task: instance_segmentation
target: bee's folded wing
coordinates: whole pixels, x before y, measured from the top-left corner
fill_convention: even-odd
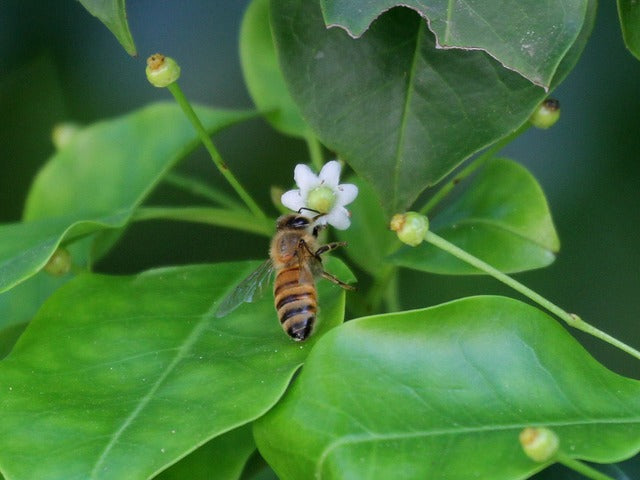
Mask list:
[[[262,297],[268,286],[273,272],[272,261],[269,259],[264,262],[254,271],[237,285],[220,303],[215,313],[216,317],[223,317],[245,302],[251,303]]]

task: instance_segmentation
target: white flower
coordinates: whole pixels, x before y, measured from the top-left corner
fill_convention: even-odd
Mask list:
[[[318,224],[329,224],[340,230],[346,230],[350,225],[350,213],[344,206],[354,201],[358,193],[358,188],[352,184],[338,184],[342,165],[337,161],[333,160],[325,164],[317,176],[307,165],[299,164],[294,169],[294,179],[299,189],[287,191],[281,196],[281,201],[284,206],[294,211],[299,211],[306,208],[324,214],[318,220]]]

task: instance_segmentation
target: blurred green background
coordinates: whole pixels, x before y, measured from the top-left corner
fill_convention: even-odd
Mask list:
[[[53,150],[50,137],[53,125],[64,120],[84,124],[127,112],[157,100],[170,100],[169,92],[149,86],[144,73],[146,56],[159,51],[177,59],[182,67],[181,87],[192,101],[228,108],[251,108],[251,102],[242,80],[238,56],[238,35],[241,18],[248,1],[194,0],[187,2],[158,2],[143,0],[128,3],[128,18],[140,56],[131,59],[107,29],[74,1],[38,2],[34,0],[2,0],[0,8],[0,222],[18,221],[31,179]],[[579,64],[553,95],[562,102],[561,121],[549,131],[529,131],[505,150],[506,154],[524,164],[536,175],[547,195],[563,247],[556,262],[547,269],[518,275],[519,279],[553,301],[638,349],[640,344],[640,63],[623,46],[614,1],[600,2],[595,29]],[[208,227],[160,222],[149,222],[132,226],[115,250],[99,264],[99,270],[111,273],[129,273],[160,265],[266,257],[266,239]],[[259,119],[221,133],[216,143],[243,183],[263,205],[270,205],[269,186],[290,187],[293,165],[308,159],[304,143],[280,136]],[[462,296],[488,293],[515,294],[486,277],[462,278],[406,273],[401,282],[403,303],[408,307],[431,305]],[[638,363],[622,353],[579,332],[572,332],[598,360],[620,373],[640,379]],[[180,168],[226,188],[204,153],[198,150]],[[193,202],[192,198],[163,186],[148,202]]]

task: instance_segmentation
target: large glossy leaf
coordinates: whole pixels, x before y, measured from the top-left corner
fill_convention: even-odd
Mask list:
[[[255,424],[254,433],[259,450],[282,479],[322,478],[412,479],[439,478],[466,480],[473,478],[499,480],[522,479],[549,464],[535,464],[521,450],[517,436],[525,426],[543,425],[557,431],[562,451],[568,456],[599,462],[612,462],[631,456],[640,449],[640,382],[614,374],[591,357],[557,322],[531,306],[503,297],[473,297],[427,309],[352,320],[322,338],[307,360],[301,374],[281,402]]]
[[[493,159],[487,163],[459,197],[432,220],[431,229],[442,237],[504,272],[515,272],[544,267],[553,262],[560,245],[544,193],[534,177],[521,165],[506,159]],[[395,264],[419,270],[444,274],[460,274],[483,273],[432,245],[424,243],[416,247],[404,247],[389,259]]]
[[[94,16],[98,18],[114,35],[127,52],[133,56],[137,55],[135,44],[128,26],[125,4],[125,0],[79,0],[82,5]]]
[[[354,40],[339,28],[326,30],[317,0],[272,0],[271,17],[273,34],[284,75],[292,95],[306,119],[322,141],[355,169],[359,175],[373,185],[388,214],[406,209],[423,189],[435,183],[468,156],[509,133],[526,120],[545,93],[518,74],[506,69],[484,52],[436,49],[434,39],[422,18],[409,9],[393,9],[381,16],[361,38]],[[585,18],[577,39],[561,62],[552,81],[552,87],[558,84],[575,65],[593,24],[595,0],[588,2]]]
[[[201,480],[231,480],[239,478],[249,457],[255,450],[255,444],[253,440],[252,429],[249,424],[214,438],[154,478],[158,480],[183,480],[188,479]]]
[[[263,415],[277,400],[317,339],[343,320],[344,300],[342,290],[326,281],[319,282],[320,310],[318,331],[304,344],[293,342],[281,329],[268,295],[256,303],[243,305],[223,319],[214,315],[220,300],[258,264],[258,261],[154,270],[132,277],[80,275],[59,289],[42,307],[8,357],[0,365],[0,471],[9,479],[147,479],[210,439]],[[329,261],[327,269],[348,280],[348,269],[336,261]]]
[[[640,4],[634,0],[617,0],[618,10],[624,41],[627,47],[636,58],[640,59]]]
[[[518,72],[533,83],[548,88],[559,64],[580,33],[584,21],[588,0],[525,0],[452,2],[444,0],[379,0],[369,1],[364,5],[359,0],[320,0],[327,25],[344,27],[352,36],[360,36],[379,15],[396,6],[410,7],[424,17],[435,36],[439,48],[483,49],[507,68]]]
[[[410,9],[394,9],[381,16],[360,39],[354,40],[341,29],[326,29],[316,0],[274,0],[272,4],[272,26],[283,71],[291,92],[307,120],[325,144],[351,165],[360,176],[372,184],[388,213],[406,209],[423,189],[435,183],[468,156],[508,133],[524,122],[545,93],[518,74],[504,68],[483,51],[437,50],[433,36],[422,19]]]
[[[119,228],[126,224],[132,213],[172,166],[198,144],[197,135],[176,104],[158,103],[115,119],[97,123],[78,132],[68,146],[55,154],[38,174],[28,196],[24,216],[26,222],[0,226],[0,293],[25,280],[41,269],[59,244],[105,229]],[[249,117],[254,113],[197,108],[197,111],[208,131],[213,132]]]
[[[311,133],[308,126],[301,116],[299,109],[290,96],[278,63],[272,37],[269,19],[269,0],[253,0],[249,5],[242,21],[239,46],[241,63],[245,81],[254,102],[260,111],[266,114],[266,118],[273,127],[286,134],[303,137]]]

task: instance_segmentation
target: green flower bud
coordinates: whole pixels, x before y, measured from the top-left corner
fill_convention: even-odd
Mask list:
[[[528,457],[537,462],[546,462],[552,459],[558,451],[559,447],[559,441],[558,437],[552,430],[545,428],[528,427],[521,431],[519,438],[520,442],[525,453]]]
[[[66,248],[62,247],[58,247],[49,260],[45,266],[44,270],[51,275],[59,277],[59,276],[63,276],[69,272],[71,268],[72,264],[72,260],[70,252]]]
[[[558,100],[548,98],[540,104],[536,110],[531,116],[529,120],[532,125],[541,129],[547,129],[555,124],[559,118],[560,114],[560,104]]]
[[[158,53],[150,56],[147,60],[146,74],[149,81],[152,85],[159,88],[166,87],[176,81],[180,76],[180,66],[171,58]]]
[[[330,212],[336,201],[336,196],[334,190],[327,186],[318,186],[310,191],[307,197],[307,204],[309,208],[323,214]]]
[[[398,237],[402,242],[411,246],[417,246],[423,241],[429,228],[429,223],[427,217],[416,212],[407,212],[402,214],[397,214],[392,217],[390,224],[390,230],[397,232]]]
[[[53,143],[56,150],[60,150],[69,144],[74,135],[81,129],[77,124],[70,122],[65,123],[60,123],[55,125],[51,133],[52,144]]]

